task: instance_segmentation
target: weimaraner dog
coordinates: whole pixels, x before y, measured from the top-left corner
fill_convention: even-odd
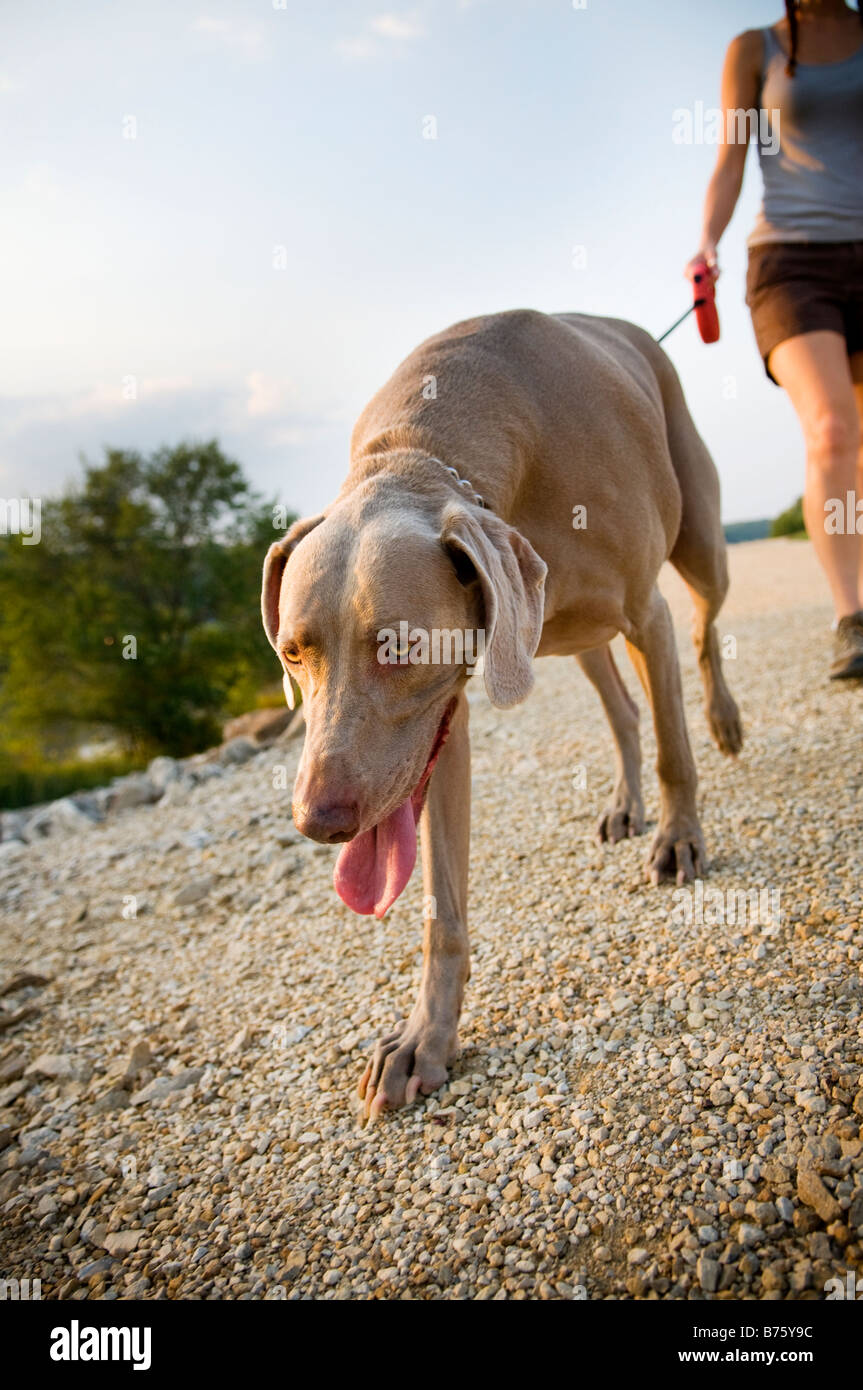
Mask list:
[[[712,738],[724,753],[737,753],[743,739],[737,707],[723,679],[715,621],[728,585],[716,470],[688,412],[677,376],[666,354],[646,332],[624,321],[574,313],[554,315],[518,310],[464,321],[427,340],[406,359],[364,410],[352,434],[350,472],[337,498],[321,515],[299,521],[268,550],[261,603],[265,630],[282,663],[289,702],[292,678],[302,690],[307,732],[293,793],[293,820],[302,833],[322,843],[344,843],[335,868],[335,889],[350,908],[380,917],[404,889],[414,868],[419,823],[425,896],[424,965],[418,1000],[409,1018],[378,1043],[359,1085],[369,1118],[441,1087],[457,1051],[457,1028],[469,964],[467,913],[470,775],[466,660],[415,658],[403,641],[424,633],[483,633],[483,680],[491,703],[506,709],[524,700],[533,686],[532,657],[574,654],[602,700],[616,744],[616,781],[597,833],[610,842],[643,832],[638,715],[608,645],[621,632],[651,706],[657,739],[661,810],[645,869],[649,880],[685,882],[706,868],[672,620],[655,581],[667,558],[685,579],[695,604],[694,635]],[[383,660],[382,634],[401,634]]]

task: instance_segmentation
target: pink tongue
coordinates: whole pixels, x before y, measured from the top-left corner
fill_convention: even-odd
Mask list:
[[[407,798],[394,812],[372,829],[356,836],[342,848],[336,863],[334,874],[334,888],[345,904],[360,914],[372,914],[380,919],[404,889],[413,871],[417,855],[416,822],[411,798]]]

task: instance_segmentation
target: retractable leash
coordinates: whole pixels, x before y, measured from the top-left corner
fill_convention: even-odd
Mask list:
[[[694,301],[690,306],[656,341],[660,343],[666,338],[694,311],[698,328],[703,341],[708,344],[718,341],[720,334],[719,322],[715,299],[715,273],[702,258],[696,261],[690,274],[693,286]]]

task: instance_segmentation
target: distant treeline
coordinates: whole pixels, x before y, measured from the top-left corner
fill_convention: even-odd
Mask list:
[[[802,510],[802,496],[773,520],[765,518],[761,519],[727,524],[724,528],[725,539],[729,544],[760,539],[768,537],[789,536],[806,536],[806,530]]]
[[[725,539],[729,544],[766,538],[770,533],[771,522],[767,519],[730,523],[724,526]]]

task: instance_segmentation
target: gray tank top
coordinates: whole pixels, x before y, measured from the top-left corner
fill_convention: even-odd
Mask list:
[[[769,242],[831,242],[863,239],[863,46],[847,59],[823,64],[798,63],[793,79],[785,71],[787,59],[771,27],[762,30],[764,42],[763,75],[760,100],[759,159],[764,188],[763,202],[747,245],[752,246]]]

